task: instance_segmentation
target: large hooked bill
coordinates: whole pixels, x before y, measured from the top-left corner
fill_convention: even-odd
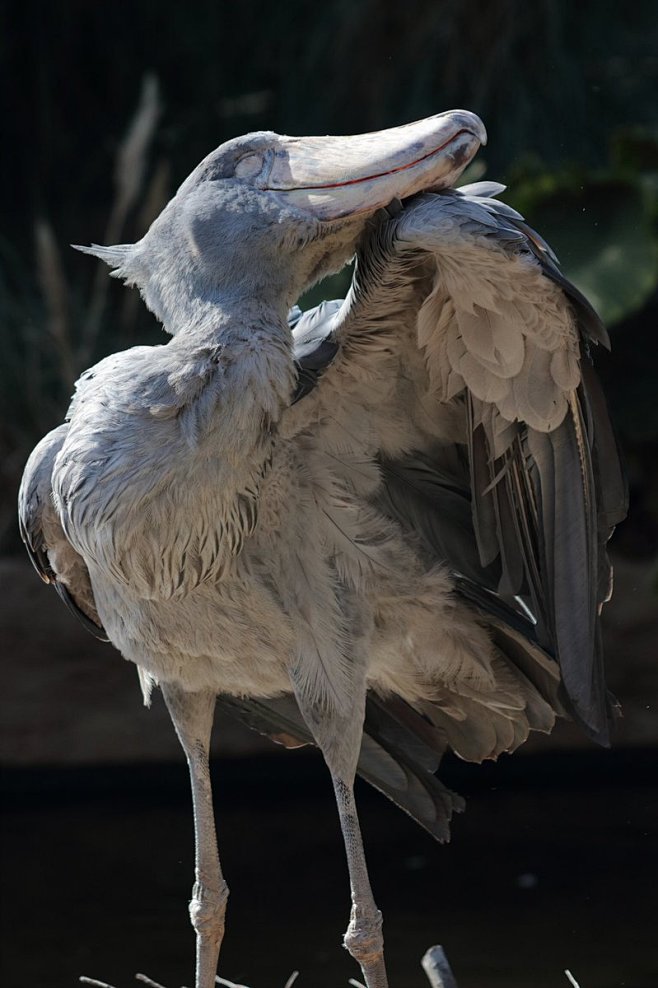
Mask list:
[[[420,191],[436,190],[451,187],[487,139],[486,130],[478,116],[467,110],[452,110],[401,126],[360,135],[292,138],[280,138],[266,183],[266,188],[283,194],[297,206],[310,212],[321,220],[329,221],[375,211],[396,199],[404,199]]]

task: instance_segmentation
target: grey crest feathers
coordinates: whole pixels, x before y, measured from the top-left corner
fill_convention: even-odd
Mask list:
[[[102,260],[112,268],[111,276],[120,278],[131,284],[131,278],[135,278],[135,273],[131,274],[131,268],[135,258],[136,249],[134,244],[125,244],[110,246],[103,246],[94,244],[87,246],[71,244],[74,249]]]

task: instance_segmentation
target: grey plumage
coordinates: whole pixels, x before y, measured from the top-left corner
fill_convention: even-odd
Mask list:
[[[81,376],[66,423],[40,443],[26,467],[19,503],[22,531],[34,563],[95,629],[137,665],[146,700],[159,684],[188,759],[194,799],[197,879],[190,910],[198,937],[196,988],[211,988],[223,931],[226,894],[214,837],[207,757],[214,700],[285,743],[318,743],[332,775],[348,859],[354,910],[344,943],[361,965],[368,988],[386,988],[380,920],[370,889],[352,792],[357,770],[440,839],[446,839],[451,815],[463,803],[433,775],[447,747],[476,762],[515,749],[532,729],[550,731],[556,716],[574,715],[597,739],[607,741],[611,711],[601,665],[599,610],[611,587],[605,542],[625,511],[625,490],[605,405],[588,362],[588,344],[607,340],[592,308],[561,274],[551,250],[518,213],[495,198],[503,189],[496,182],[450,189],[485,137],[480,120],[461,110],[389,131],[346,138],[289,139],[263,132],[227,143],[199,164],[139,244],[85,249],[115,267],[114,274],[135,285],[173,338],[165,347],[136,347],[109,357]],[[290,306],[304,289],[357,254],[349,296],[303,314]]]

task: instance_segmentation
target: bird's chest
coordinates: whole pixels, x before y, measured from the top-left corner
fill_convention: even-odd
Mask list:
[[[158,421],[150,417],[126,416],[115,429],[111,418],[102,420],[99,428],[78,429],[70,446],[62,451],[54,482],[58,512],[68,538],[97,575],[97,580],[120,586],[139,599],[165,600],[183,598],[195,587],[228,577],[245,540],[256,525],[258,492],[264,453],[246,448],[243,460],[237,465],[228,461],[210,435],[191,443],[175,420]]]
[[[92,568],[91,577],[99,613],[111,639],[124,656],[146,669],[159,681],[177,682],[190,692],[206,689],[238,696],[272,696],[291,688],[288,671],[296,649],[294,626],[273,591],[256,579],[242,579],[198,586],[184,597],[166,600],[137,598],[126,586],[99,580]]]

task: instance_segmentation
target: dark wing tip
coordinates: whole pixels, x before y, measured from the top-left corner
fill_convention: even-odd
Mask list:
[[[90,619],[78,605],[66,586],[60,581],[55,578],[49,581],[53,584],[60,598],[71,614],[76,617],[85,628],[89,632],[100,641],[107,643],[111,642],[103,626]]]
[[[25,525],[23,517],[19,513],[19,531],[27,552],[29,558],[32,565],[42,581],[47,584],[52,584],[55,580],[55,576],[49,563],[47,555],[40,546],[35,545],[34,540]]]

